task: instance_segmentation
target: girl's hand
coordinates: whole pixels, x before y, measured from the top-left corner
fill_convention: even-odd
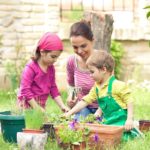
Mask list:
[[[125,127],[124,125],[126,131],[128,131],[132,129],[133,127],[133,120],[131,119],[127,119],[125,123]]]
[[[61,108],[61,109],[63,112],[67,112],[71,109],[66,106],[64,104]]]

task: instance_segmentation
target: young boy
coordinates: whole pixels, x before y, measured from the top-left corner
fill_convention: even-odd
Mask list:
[[[78,102],[70,111],[65,114],[65,117],[68,117],[79,111],[91,103],[96,99],[97,99],[99,106],[99,114],[96,115],[103,115],[103,124],[112,125],[117,125],[124,126],[125,130],[124,134],[123,139],[128,140],[129,138],[133,138],[138,135],[138,134],[137,130],[133,128],[133,100],[131,96],[131,92],[128,87],[125,83],[116,79],[115,78],[113,74],[115,64],[113,59],[111,55],[105,51],[103,50],[100,50],[93,52],[88,59],[86,63],[91,73],[92,78],[95,80],[95,84],[90,91],[88,95],[84,96],[81,101]]]

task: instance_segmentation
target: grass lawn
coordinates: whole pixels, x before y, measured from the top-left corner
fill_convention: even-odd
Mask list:
[[[134,105],[134,112],[135,120],[146,119],[150,120],[150,101],[149,103],[150,97],[150,91],[149,91],[145,89],[137,88],[133,90],[133,96],[135,100]],[[150,148],[150,132],[146,132],[145,134],[144,132],[145,138],[135,139],[134,141],[130,141],[126,143],[122,143],[115,149],[118,150],[149,150]],[[15,103],[15,94],[13,94],[10,92],[8,92],[0,91],[0,111],[9,110],[11,110],[15,108],[16,107]],[[18,150],[19,148],[14,144],[7,143],[3,141],[2,135],[0,135],[0,145],[1,145],[0,149],[5,150]],[[47,104],[47,112],[50,113],[52,112],[60,114],[61,112],[58,107],[53,100],[49,100]],[[56,142],[48,141],[45,147],[45,150],[60,150],[60,148],[58,147]],[[62,92],[62,94],[65,101],[66,96],[67,96],[65,92]]]

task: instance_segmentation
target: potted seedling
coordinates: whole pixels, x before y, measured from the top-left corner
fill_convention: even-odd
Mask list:
[[[24,111],[25,120],[26,128],[22,130],[24,131],[22,132],[18,132],[17,135],[17,142],[20,149],[26,149],[27,146],[31,147],[31,149],[44,149],[44,146],[47,140],[47,133],[44,133],[44,130],[40,130],[45,120],[45,115],[41,110],[35,109],[28,109]]]
[[[44,123],[42,127],[43,130],[48,133],[48,136],[52,139],[56,138],[55,137],[55,131],[54,126],[58,125],[61,126],[62,126],[70,121],[72,119],[67,119],[67,120],[60,115],[59,115],[55,113],[50,113],[52,114],[47,114],[48,120],[48,122]]]
[[[86,145],[84,136],[87,134],[86,130],[77,130],[75,126],[76,124],[76,122],[74,121],[67,123],[60,126],[61,125],[56,125],[55,128],[56,136],[58,144],[64,149],[67,149],[68,148],[76,150],[77,149],[85,149]]]
[[[27,132],[38,132],[42,133],[44,131],[39,129],[42,127],[42,126],[45,120],[45,116],[43,112],[40,111],[42,110],[34,109],[27,109],[27,111],[26,109],[24,113],[25,115],[25,120],[26,128],[22,131]]]

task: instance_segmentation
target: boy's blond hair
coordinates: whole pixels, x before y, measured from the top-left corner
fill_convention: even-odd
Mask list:
[[[90,66],[94,66],[99,69],[102,69],[100,68],[106,67],[107,71],[112,72],[114,69],[115,63],[113,58],[107,51],[103,50],[95,50],[89,57],[87,60],[86,64]]]

